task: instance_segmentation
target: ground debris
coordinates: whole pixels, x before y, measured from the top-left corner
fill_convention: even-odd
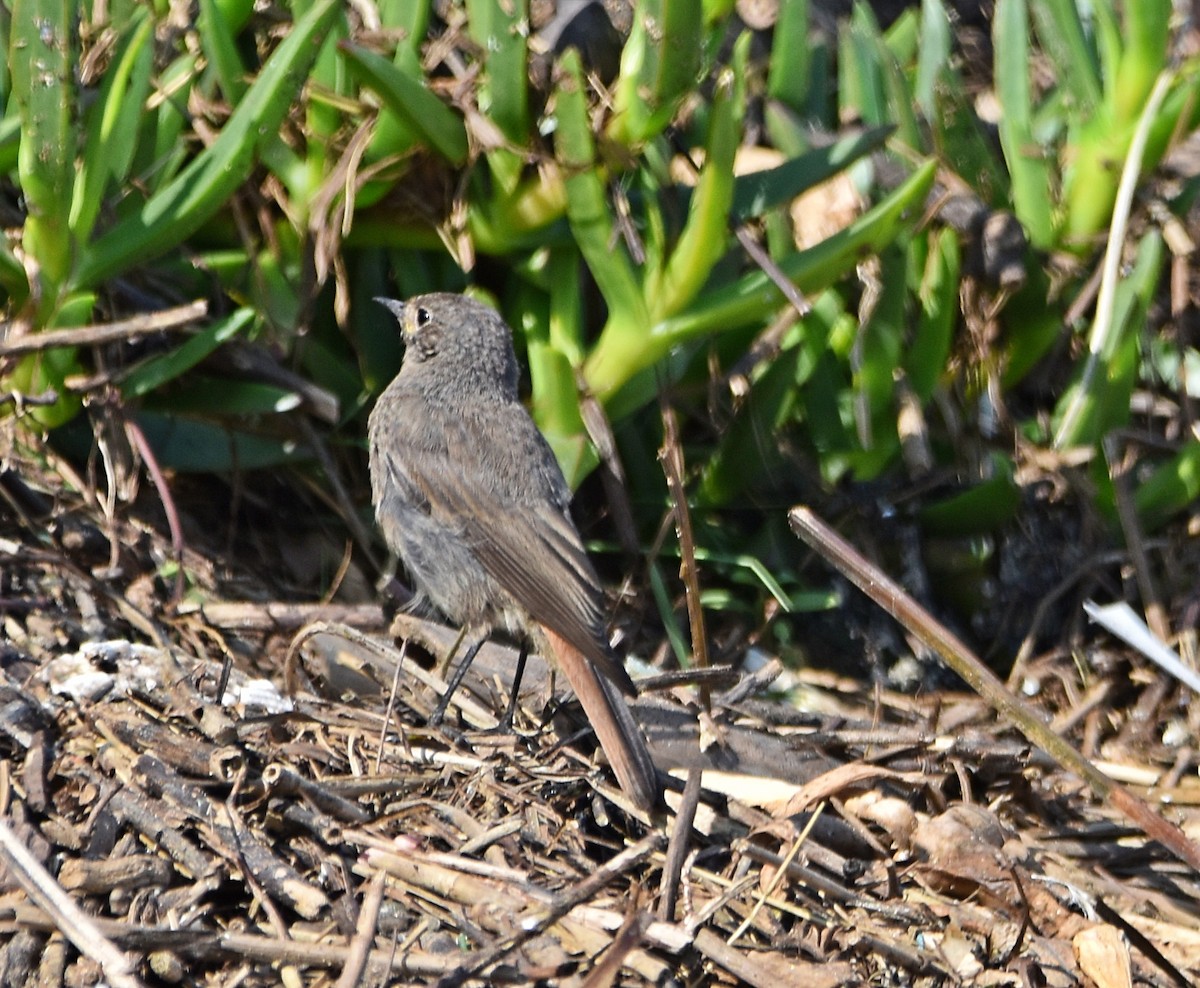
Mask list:
[[[697,718],[697,690],[671,680],[632,704],[660,767],[671,772],[668,816],[642,816],[613,784],[573,703],[535,661],[527,674],[514,734],[494,731],[509,688],[514,652],[489,644],[441,729],[426,722],[445,680],[436,663],[453,645],[454,631],[402,616],[387,635],[379,608],[357,600],[329,606],[221,597],[217,582],[202,587],[204,602],[151,611],[133,605],[110,568],[91,573],[29,530],[6,542],[0,673],[0,985],[91,983],[426,984],[1070,985],[1185,984],[1200,977],[1200,880],[1005,726],[976,697],[946,692],[914,698],[817,671],[794,674],[813,714],[763,696],[770,676],[712,678],[713,714]],[[1098,717],[1097,688],[1077,689],[1074,655],[1034,658],[1024,668],[1064,731],[1193,835],[1200,829],[1194,755],[1153,736],[1134,698]],[[1104,697],[1129,696],[1127,658],[1108,657],[1093,679],[1113,684]],[[125,552],[123,585],[154,588],[153,567]],[[703,778],[690,827],[676,825],[688,778]],[[1177,697],[1161,695],[1162,723],[1188,717]]]

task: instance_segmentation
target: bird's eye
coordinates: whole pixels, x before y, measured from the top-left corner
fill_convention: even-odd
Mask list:
[[[429,310],[423,307],[418,307],[416,313],[416,323],[419,328],[423,328],[430,323],[432,319],[432,315]]]

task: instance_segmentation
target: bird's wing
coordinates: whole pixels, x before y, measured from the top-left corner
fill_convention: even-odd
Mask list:
[[[600,583],[567,510],[569,493],[548,445],[520,405],[503,405],[486,417],[464,416],[445,423],[440,440],[398,452],[395,468],[422,493],[431,513],[454,527],[490,576],[534,619],[550,628],[589,658],[625,693],[635,692],[631,680],[604,643],[606,620]]]

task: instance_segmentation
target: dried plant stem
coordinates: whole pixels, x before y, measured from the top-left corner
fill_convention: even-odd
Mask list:
[[[792,530],[914,635],[939,654],[972,689],[1060,765],[1084,780],[1098,798],[1105,800],[1126,815],[1150,837],[1161,842],[1194,868],[1200,869],[1200,848],[1179,828],[1162,817],[1130,791],[1108,777],[1045,724],[1036,712],[1008,689],[959,638],[938,622],[899,586],[865,558],[806,507],[794,507],[788,515]]]

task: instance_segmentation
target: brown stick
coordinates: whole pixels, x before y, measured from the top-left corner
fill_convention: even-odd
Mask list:
[[[17,837],[4,820],[0,818],[0,860],[33,903],[42,908],[51,918],[55,928],[64,934],[81,953],[95,961],[109,981],[120,988],[133,988],[142,984],[135,976],[131,962],[96,926]]]
[[[700,589],[696,565],[695,544],[691,520],[683,480],[684,464],[676,414],[664,395],[661,400],[664,435],[663,446],[659,454],[670,493],[680,551],[680,576],[684,583],[693,657],[696,667],[705,668],[710,666],[704,617],[700,602]],[[707,711],[711,709],[710,693],[706,685],[700,684],[702,707]]]
[[[386,874],[381,871],[376,873],[368,884],[361,908],[356,931],[350,943],[349,955],[334,988],[354,988],[362,982],[372,950],[385,890]]]
[[[903,589],[861,555],[806,507],[794,507],[788,514],[793,531],[921,641],[938,653],[969,686],[1031,741],[1064,768],[1080,777],[1100,799],[1107,801],[1134,822],[1149,837],[1160,842],[1193,868],[1200,869],[1200,847],[1133,793],[1105,775],[1044,723],[1036,711],[1019,699],[968,647],[905,593]]]
[[[104,324],[44,331],[25,335],[13,340],[0,340],[0,357],[10,356],[70,346],[97,345],[170,329],[175,329],[204,317],[208,310],[207,300],[199,300],[186,305]]]

